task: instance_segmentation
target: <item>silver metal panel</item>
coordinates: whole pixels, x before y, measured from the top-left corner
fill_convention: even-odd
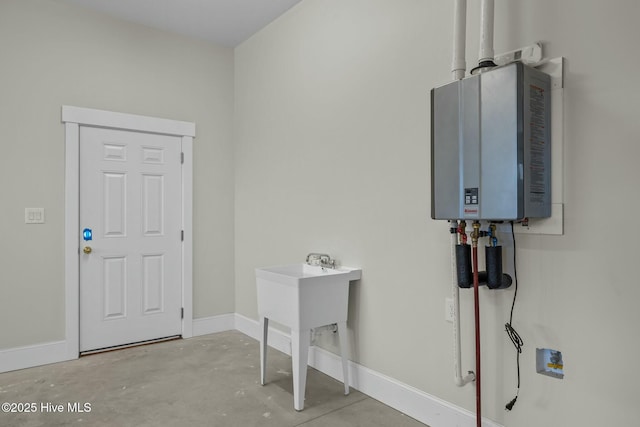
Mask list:
[[[459,144],[460,140],[459,133],[459,83],[455,82],[449,85],[432,90],[432,123],[438,123],[437,127],[432,125],[432,140],[439,142],[431,146],[431,175],[432,182],[438,182],[439,186],[432,186],[432,218],[458,217],[460,213],[460,178],[459,171],[460,159]]]
[[[480,205],[481,217],[499,220],[521,218],[524,214],[524,206],[522,202],[523,175],[519,173],[522,166],[522,153],[520,141],[522,141],[521,122],[522,105],[518,98],[518,75],[516,66],[508,66],[481,75],[481,126],[480,130],[482,145],[480,159],[482,185],[480,189]]]
[[[477,192],[480,187],[481,179],[481,171],[479,162],[481,147],[480,133],[477,131],[480,127],[480,106],[481,102],[480,85],[480,76],[473,76],[461,81],[462,89],[461,108],[460,117],[461,115],[462,138],[460,142],[462,157],[458,167],[462,182],[460,189],[460,218],[479,219],[479,201]]]
[[[466,78],[432,90],[432,219],[516,220],[524,218],[548,217],[551,213],[550,162],[550,80],[546,74],[518,63],[514,63],[479,75]]]

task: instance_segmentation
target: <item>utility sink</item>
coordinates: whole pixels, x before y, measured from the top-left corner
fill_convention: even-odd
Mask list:
[[[348,286],[350,281],[360,279],[362,270],[343,267],[335,269],[312,266],[300,263],[280,266],[261,268],[256,269],[258,301],[258,310],[260,315],[290,327],[295,330],[308,329],[347,320],[348,294]]]
[[[291,339],[294,391],[294,409],[300,410],[304,409],[304,393],[306,382],[306,372],[311,329],[330,324],[337,324],[342,356],[345,394],[349,393],[347,362],[346,324],[348,313],[349,282],[361,279],[361,269],[346,267],[330,268],[300,263],[256,269],[256,277],[258,304],[261,328],[261,383],[265,385],[266,371],[266,350],[269,319],[291,328]]]
[[[344,276],[349,280],[356,280],[360,279],[361,273],[360,269],[344,267],[332,268],[310,265],[303,263],[290,264],[279,266],[260,268],[256,269],[256,273],[260,276],[265,277],[272,277],[278,280],[287,280],[292,279],[297,280],[318,277]]]

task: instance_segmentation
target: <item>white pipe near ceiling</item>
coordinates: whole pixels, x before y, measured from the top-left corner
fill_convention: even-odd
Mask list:
[[[466,69],[465,53],[466,37],[466,22],[467,0],[455,0],[454,7],[454,24],[453,47],[452,70],[452,76],[453,80],[459,80],[464,78]]]
[[[482,0],[481,5],[481,21],[480,38],[479,61],[479,65],[486,61],[490,61],[493,62],[494,56],[494,50],[493,46],[494,36],[494,0]]]

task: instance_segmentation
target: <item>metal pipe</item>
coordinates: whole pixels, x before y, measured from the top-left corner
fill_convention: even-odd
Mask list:
[[[459,287],[457,281],[457,269],[455,253],[455,249],[458,239],[458,226],[457,221],[450,221],[451,233],[451,283],[453,304],[454,308],[453,319],[453,352],[454,358],[453,362],[454,368],[454,381],[456,385],[460,387],[476,379],[474,374],[471,370],[466,376],[462,377],[461,356],[461,338],[459,316],[460,311],[459,294]]]
[[[472,242],[472,255],[473,271],[474,293],[475,330],[475,340],[476,364],[475,371],[476,393],[476,423],[477,427],[482,427],[481,404],[481,356],[480,335],[479,290],[478,267],[478,259],[477,250],[479,235],[479,231],[480,225],[478,221],[474,221],[473,225]]]
[[[479,61],[479,65],[486,61],[493,61],[494,57],[494,49],[493,45],[494,37],[494,0],[482,0],[481,5],[481,21],[480,38]]]
[[[453,46],[452,71],[452,76],[453,80],[459,80],[464,78],[466,69],[465,53],[466,39],[466,22],[467,0],[455,0],[454,7],[454,23]]]

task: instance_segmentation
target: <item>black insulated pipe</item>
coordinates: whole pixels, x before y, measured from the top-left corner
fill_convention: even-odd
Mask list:
[[[485,246],[485,255],[487,279],[487,286],[491,289],[505,289],[511,286],[512,282],[512,278],[507,274],[503,274],[502,263],[502,246],[490,247],[492,246]]]
[[[456,263],[457,280],[459,288],[469,288],[473,287],[473,273],[471,255],[471,245],[467,244],[458,244],[455,249]],[[482,286],[486,284],[487,280],[487,272],[483,271],[478,272],[479,285]]]
[[[456,265],[458,286],[462,288],[471,288],[473,281],[473,276],[471,260],[471,246],[467,244],[458,244],[455,249],[456,261]]]

